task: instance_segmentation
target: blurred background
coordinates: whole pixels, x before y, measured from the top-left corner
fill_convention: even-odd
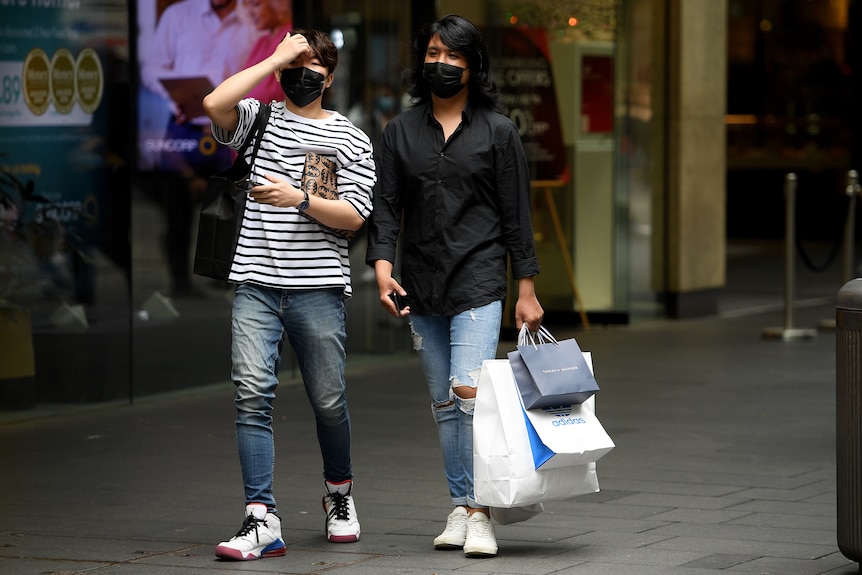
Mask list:
[[[230,155],[213,141],[207,121],[182,108],[201,81],[214,84],[263,55],[291,28],[317,28],[329,32],[339,49],[339,65],[324,105],[349,117],[376,142],[387,121],[409,104],[399,80],[419,25],[455,12],[478,24],[486,35],[504,110],[521,132],[533,175],[533,221],[542,272],[536,284],[550,326],[624,325],[656,318],[681,319],[736,312],[781,301],[785,281],[781,265],[787,248],[787,175],[794,174],[796,226],[793,242],[802,275],[819,278],[808,297],[832,296],[855,273],[857,233],[846,226],[855,216],[851,171],[860,168],[860,116],[853,103],[859,99],[860,4],[853,0],[475,0],[425,2],[396,0],[80,0],[37,5],[3,4],[0,53],[0,409],[30,409],[38,404],[114,401],[228,380],[231,288],[191,273],[198,212],[207,176],[230,165]],[[351,246],[354,294],[348,305],[348,354],[383,354],[410,349],[407,324],[382,313],[372,272],[364,263],[365,241],[361,232]],[[214,32],[181,25],[182,9],[220,20]],[[254,98],[282,98],[262,85]],[[744,279],[748,293],[730,299]],[[511,300],[503,329],[512,329]],[[183,80],[170,92],[166,79]],[[282,369],[295,369],[289,356]]]

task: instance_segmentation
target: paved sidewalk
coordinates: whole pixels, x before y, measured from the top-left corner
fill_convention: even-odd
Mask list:
[[[763,329],[782,324],[781,309],[768,311],[683,321],[657,320],[555,334],[559,337],[575,336],[584,350],[592,351],[598,384],[597,414],[618,446],[597,465],[602,492],[546,506],[546,512],[524,523],[497,527],[500,554],[494,559],[468,559],[460,552],[434,551],[431,539],[442,530],[449,507],[436,435],[418,363],[412,353],[349,359],[349,392],[354,432],[355,497],[362,524],[362,540],[355,544],[331,544],[324,541],[321,467],[310,410],[299,383],[285,379],[276,404],[276,489],[288,551],[287,556],[244,563],[221,562],[213,556],[214,545],[236,532],[243,519],[242,489],[234,441],[232,390],[230,383],[121,403],[61,409],[45,405],[28,419],[0,418],[0,573],[7,575],[41,574],[160,575],[238,572],[335,575],[458,574],[674,575],[813,574],[851,575],[859,566],[839,553],[836,540],[835,399],[835,332],[821,331],[811,340],[788,342],[763,339]],[[834,303],[822,300],[796,310],[796,325],[810,327],[834,316]],[[500,354],[512,348],[512,342],[501,342]]]

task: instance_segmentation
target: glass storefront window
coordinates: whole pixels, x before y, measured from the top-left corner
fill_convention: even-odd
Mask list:
[[[126,125],[115,119],[128,116],[128,15],[125,3],[82,0],[73,11],[61,4],[7,3],[2,9],[4,25],[0,33],[3,54],[0,97],[0,409],[32,408],[37,402],[73,402],[109,400],[128,397],[129,350],[128,293],[129,262],[128,221],[128,145]]]
[[[626,224],[618,212],[619,200],[614,182],[615,146],[617,126],[615,103],[617,79],[617,35],[619,4],[612,0],[587,0],[553,3],[519,0],[498,0],[489,4],[493,27],[531,38],[544,57],[551,95],[543,95],[538,87],[527,87],[536,109],[523,111],[514,106],[508,110],[515,123],[524,115],[533,121],[522,134],[529,147],[531,139],[539,142],[537,158],[534,170],[534,222],[540,261],[544,269],[537,282],[549,319],[567,323],[588,322],[590,315],[602,322],[625,321],[627,316],[626,274],[620,263],[625,260],[627,248],[619,243],[619,229]],[[530,62],[517,54],[509,55],[501,45],[502,64],[500,87],[505,102],[507,91],[518,95],[520,87],[509,80],[508,75],[517,81],[524,68],[536,73],[542,69],[537,60]],[[563,163],[564,169],[549,177],[546,166],[551,156]],[[537,138],[530,130],[539,131],[546,126],[554,126]],[[556,142],[548,141],[555,135],[560,139]]]
[[[35,81],[10,92],[33,126],[4,125],[0,130],[3,173],[3,226],[0,297],[9,302],[13,291],[36,297],[25,306],[36,346],[29,378],[50,378],[40,389],[57,394],[44,400],[103,402],[225,381],[229,378],[231,288],[191,273],[200,198],[208,176],[231,163],[231,153],[215,144],[206,120],[181,101],[198,86],[214,85],[247,62],[243,51],[199,50],[205,63],[170,62],[162,49],[177,0],[144,0],[135,3],[109,2],[75,14],[93,23],[79,25],[57,8],[57,25],[95,30],[94,35],[75,42],[53,41],[36,45],[12,38],[22,67],[27,60],[34,72],[58,71],[51,102]],[[521,130],[534,170],[534,225],[543,267],[539,287],[548,310],[576,323],[578,311],[626,315],[626,252],[619,231],[627,225],[613,170],[618,134],[628,128],[612,99],[621,84],[617,40],[620,7],[615,0],[584,0],[558,3],[491,0],[476,3],[318,0],[239,0],[233,34],[250,36],[230,45],[252,48],[258,36],[296,26],[326,29],[338,43],[340,61],[326,105],[346,114],[376,141],[387,120],[406,106],[401,77],[416,27],[454,11],[486,28],[506,112]],[[393,321],[380,307],[372,271],[364,263],[365,244],[361,233],[351,247],[354,295],[349,303],[348,344],[350,353],[376,353],[410,348],[406,322]],[[249,10],[267,1],[283,18],[276,27],[259,30]],[[74,96],[63,87],[64,71],[80,70],[83,92]],[[7,232],[29,217],[30,240]],[[44,25],[23,12],[11,20],[14,26]],[[30,280],[50,285],[47,292],[26,287]],[[66,363],[58,362],[54,350],[62,348]],[[40,356],[41,342],[46,342],[50,356]],[[66,381],[75,372],[83,387]],[[288,351],[283,369],[294,369]],[[87,85],[92,77],[101,78],[101,86]],[[29,150],[39,143],[38,160]],[[18,67],[6,77],[20,77]]]

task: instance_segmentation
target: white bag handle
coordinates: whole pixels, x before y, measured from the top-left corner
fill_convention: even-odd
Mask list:
[[[519,332],[517,345],[526,345],[531,344],[534,348],[541,344],[551,343],[558,347],[559,346],[558,342],[548,329],[541,325],[537,332],[530,332],[526,322],[524,322]]]

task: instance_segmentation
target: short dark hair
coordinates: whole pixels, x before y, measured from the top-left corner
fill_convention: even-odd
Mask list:
[[[317,30],[294,30],[290,35],[301,35],[305,37],[312,51],[320,60],[322,64],[327,68],[329,73],[333,73],[338,63],[338,52],[336,47],[329,36],[324,32]]]
[[[414,37],[414,48],[411,64],[403,73],[402,78],[409,94],[417,103],[428,102],[431,97],[430,87],[423,77],[425,55],[431,38],[438,33],[441,40],[447,47],[464,55],[467,59],[470,70],[469,80],[470,98],[474,105],[498,110],[498,93],[496,85],[490,76],[490,59],[486,43],[479,30],[474,24],[460,16],[450,13],[436,22],[423,26]]]

